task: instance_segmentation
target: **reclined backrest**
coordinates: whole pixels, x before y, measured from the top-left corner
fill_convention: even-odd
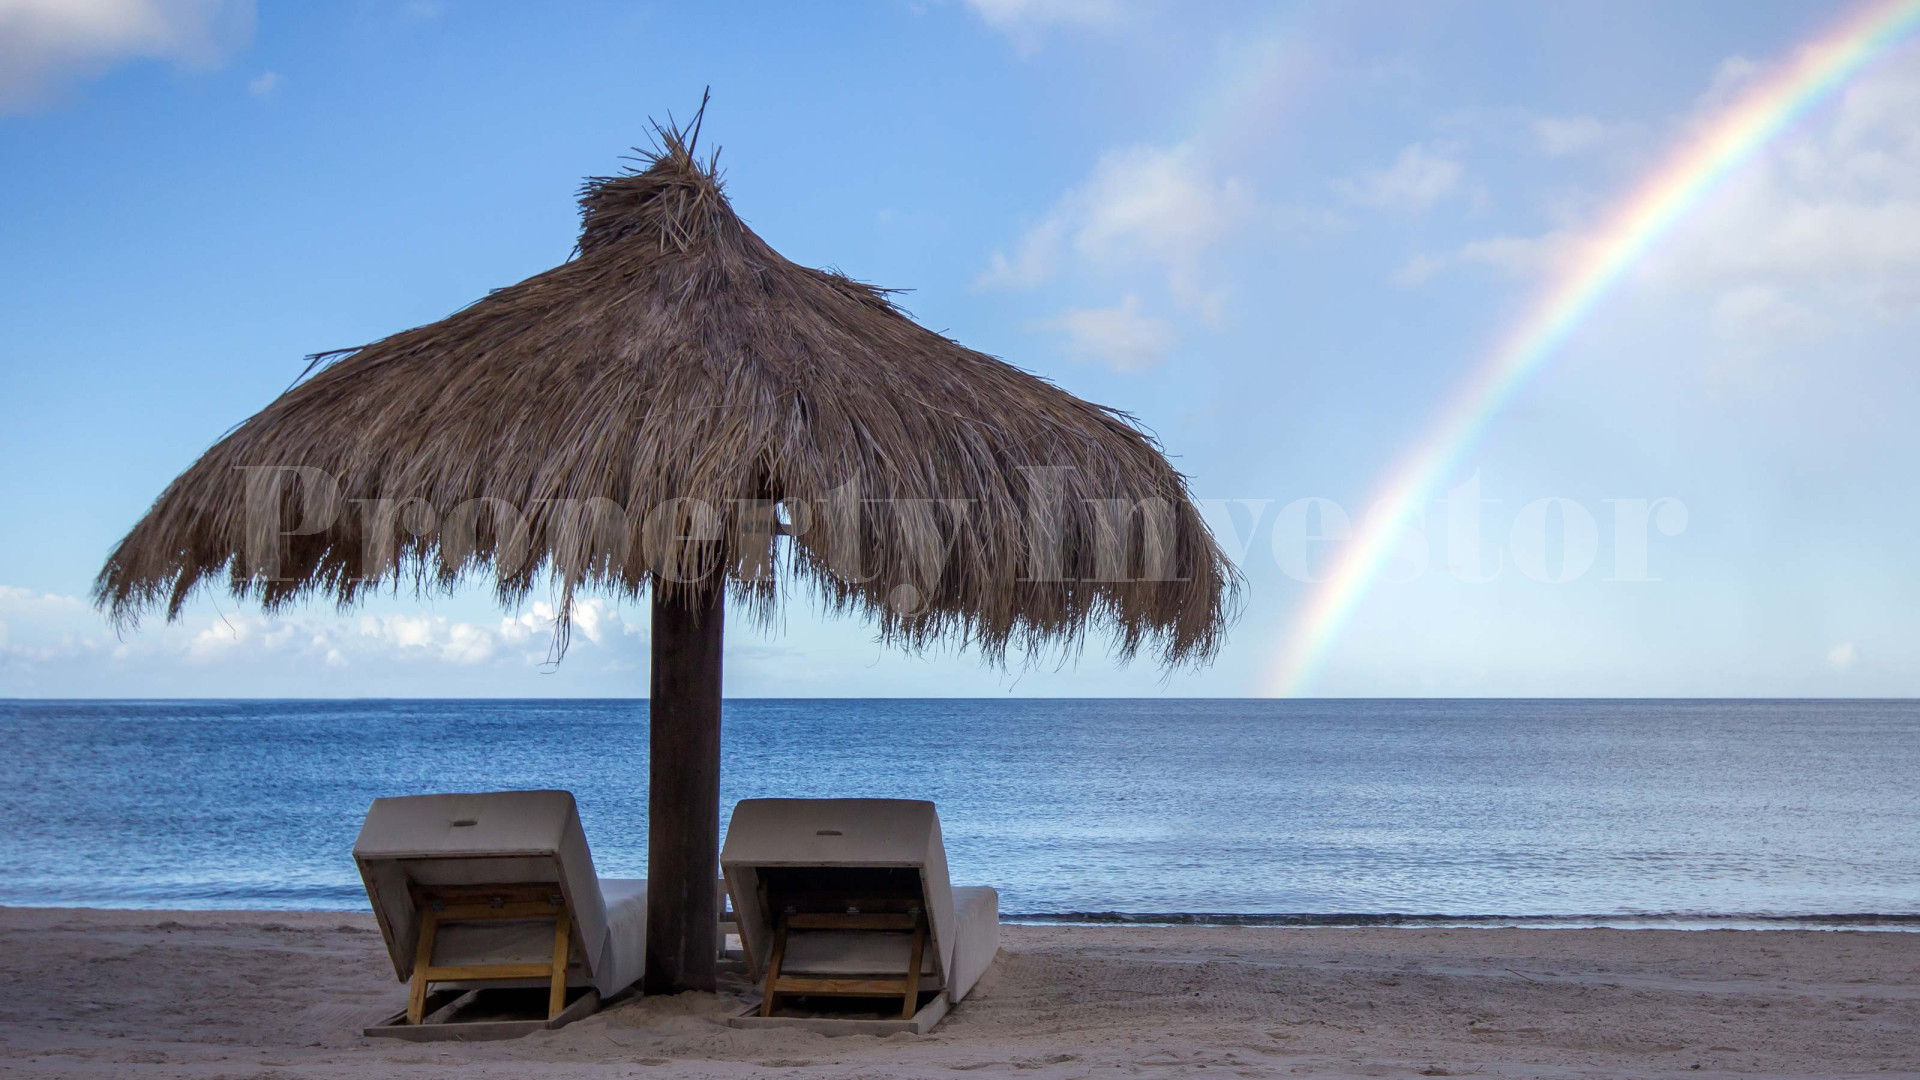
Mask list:
[[[557,883],[570,911],[583,962],[591,973],[607,934],[607,916],[591,856],[572,795],[565,791],[519,791],[490,793],[423,795],[375,799],[354,847],[354,856],[399,978],[405,982],[412,974],[420,921],[409,886],[498,885]]]
[[[912,903],[924,906],[932,938],[930,954],[942,980],[951,969],[954,948],[955,912],[938,818],[932,801],[871,799],[753,799],[736,804],[722,851],[722,866],[734,903],[743,947],[755,972],[764,971],[771,952],[776,917],[789,906],[801,912],[836,913],[854,905],[867,912],[904,911]]]

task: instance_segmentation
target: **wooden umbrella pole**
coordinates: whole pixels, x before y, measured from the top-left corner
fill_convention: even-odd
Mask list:
[[[722,664],[724,588],[716,582],[692,596],[664,599],[657,583],[652,592],[648,830],[649,834],[645,992],[652,995],[716,989],[716,882],[718,874]]]

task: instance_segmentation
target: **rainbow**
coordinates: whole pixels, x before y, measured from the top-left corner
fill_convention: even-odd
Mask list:
[[[1812,107],[1920,25],[1920,0],[1882,0],[1860,7],[1707,122],[1609,215],[1564,273],[1546,289],[1453,394],[1422,442],[1390,473],[1368,515],[1313,594],[1284,645],[1271,688],[1281,696],[1299,695],[1418,515],[1501,410],[1660,239],[1721,182]]]

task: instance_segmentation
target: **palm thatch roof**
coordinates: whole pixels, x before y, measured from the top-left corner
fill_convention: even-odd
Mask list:
[[[219,584],[272,610],[314,593],[346,606],[384,587],[438,588],[489,575],[502,604],[515,605],[542,583],[554,590],[563,618],[576,591],[695,590],[722,573],[732,594],[769,616],[791,581],[813,586],[829,608],[869,615],[883,640],[913,648],[950,633],[992,658],[1080,646],[1086,633],[1109,634],[1123,660],[1144,648],[1166,665],[1208,660],[1222,639],[1238,579],[1155,441],[1124,414],[1082,401],[1045,380],[916,325],[881,289],[785,260],[734,214],[711,159],[698,161],[681,133],[666,129],[639,169],[586,181],[579,198],[583,221],[575,257],[436,322],[316,360],[318,369],[215,444],[170,486],[112,553],[95,584],[95,600],[123,624],[156,607],[173,619],[196,588]]]

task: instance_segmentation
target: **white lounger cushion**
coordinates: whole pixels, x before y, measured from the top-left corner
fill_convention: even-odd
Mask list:
[[[569,984],[591,984],[607,997],[636,981],[644,966],[645,881],[597,878],[573,797],[566,791],[514,792],[408,796],[374,800],[353,853],[400,981],[411,977],[420,916],[408,891],[409,882],[430,885],[503,885],[557,882],[571,912],[577,949],[569,966]],[[434,962],[443,965],[545,961],[552,953],[552,929],[550,921],[447,925],[437,935]]]
[[[956,938],[951,973],[948,983],[949,1000],[956,1005],[964,998],[995,958],[999,948],[999,915],[997,891],[990,886],[954,887],[952,891],[956,912]]]
[[[757,972],[763,972],[771,951],[774,913],[764,910],[758,887],[760,869],[780,867],[896,867],[918,869],[933,938],[922,965],[924,988],[946,987],[954,1003],[964,997],[998,950],[998,900],[993,888],[951,888],[935,804],[918,800],[858,799],[761,799],[740,801],[733,813],[722,854],[722,865],[734,902],[743,944]],[[902,972],[908,964],[910,943],[905,934],[856,934],[829,932],[792,932],[781,970],[792,975],[873,975]]]
[[[644,973],[647,918],[646,879],[599,878],[599,883],[608,918],[608,933],[600,959],[594,967],[594,982],[604,998],[637,982]]]
[[[580,955],[570,957],[568,985],[592,985],[606,998],[638,981],[644,970],[646,917],[646,879],[602,878],[598,880],[607,914],[608,932],[597,962],[588,966]],[[438,931],[433,958],[437,965],[486,965],[516,963],[546,963],[551,956],[553,931],[549,920],[449,924]],[[452,981],[437,985],[455,989],[482,987],[547,987],[544,977],[512,980]]]
[[[824,976],[869,976],[899,973],[909,964],[910,942],[905,935],[853,935],[831,932],[795,932],[790,935],[782,968],[788,974]],[[955,887],[951,889],[955,907],[955,935],[951,977],[946,983],[951,1002],[960,1002],[999,952],[998,892],[990,887]],[[923,990],[938,990],[941,985],[930,950],[923,962]]]
[[[743,945],[758,973],[769,960],[774,929],[773,914],[762,909],[757,882],[761,867],[894,867],[918,869],[932,933],[931,959],[942,974],[951,968],[953,907],[935,804],[919,800],[863,799],[752,799],[738,802],[732,815],[722,853],[722,867],[735,903]]]

